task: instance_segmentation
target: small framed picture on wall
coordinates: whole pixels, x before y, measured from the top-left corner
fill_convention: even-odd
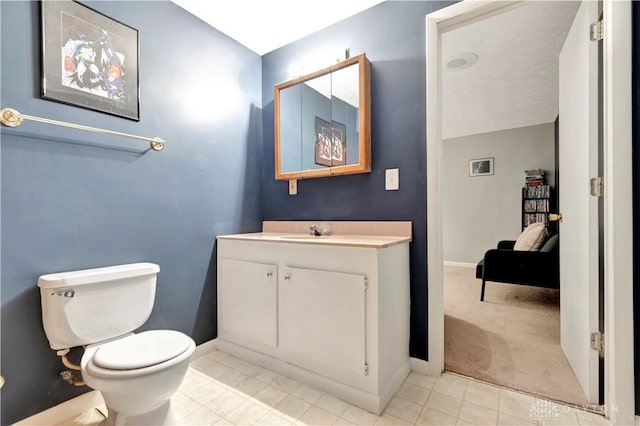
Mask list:
[[[469,160],[469,176],[473,177],[476,176],[486,176],[494,174],[494,158],[483,158],[481,159],[475,159]]]

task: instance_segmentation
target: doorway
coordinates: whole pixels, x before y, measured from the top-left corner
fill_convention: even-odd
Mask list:
[[[605,118],[604,128],[605,222],[605,291],[607,298],[605,309],[607,331],[606,348],[611,350],[606,358],[605,401],[610,408],[615,403],[615,409],[607,413],[613,422],[633,418],[633,378],[624,375],[623,371],[633,371],[633,347],[619,340],[624,336],[631,342],[632,329],[631,314],[631,212],[630,195],[626,201],[614,194],[631,194],[630,149],[631,144],[630,121],[630,21],[625,18],[630,16],[630,2],[605,1],[605,28],[604,56],[605,68],[604,88]],[[444,332],[442,246],[441,176],[442,172],[442,103],[440,66],[442,61],[441,36],[444,29],[462,25],[503,12],[504,2],[481,3],[463,2],[427,15],[427,166],[428,180],[427,195],[429,324],[428,337],[429,360],[426,370],[438,375],[444,368],[443,336]],[[518,2],[512,2],[505,7],[518,7]],[[613,110],[625,114],[614,115]],[[614,143],[613,134],[618,135]]]
[[[557,233],[556,223],[548,221],[544,212],[557,212],[555,200],[558,187],[555,148],[559,143],[557,128],[559,108],[559,59],[580,5],[576,2],[533,2],[442,33],[443,145],[443,224],[445,330],[445,368],[450,371],[539,396],[585,407],[590,405],[560,346],[560,291],[556,288],[544,288],[558,283],[557,261],[559,251],[556,243],[547,254],[528,253],[503,251],[492,251],[485,261],[488,274],[515,274],[512,263],[523,263],[523,270],[535,285],[534,275],[540,275],[538,286],[518,284],[518,276],[510,283],[487,280],[485,299],[481,301],[481,280],[476,278],[476,265],[489,249],[497,249],[499,241],[513,241],[530,222],[544,223],[549,233]],[[491,173],[475,174],[465,166],[479,158],[491,158]],[[478,62],[458,67],[466,55],[473,57]],[[538,267],[557,271],[548,277],[537,272]],[[524,186],[535,199],[523,201]],[[543,195],[552,197],[548,199],[536,198]]]

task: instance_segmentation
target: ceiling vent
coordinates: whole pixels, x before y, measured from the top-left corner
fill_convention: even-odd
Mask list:
[[[472,52],[465,52],[459,56],[454,58],[450,60],[446,63],[446,69],[453,71],[457,71],[468,68],[475,64],[478,60],[478,55]]]

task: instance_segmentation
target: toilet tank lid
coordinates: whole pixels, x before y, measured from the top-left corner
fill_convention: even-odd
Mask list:
[[[130,370],[143,368],[161,363],[174,358],[178,356],[188,349],[193,340],[188,336],[180,332],[171,330],[152,330],[133,335],[104,344],[98,348],[93,356],[93,363],[100,367],[113,370]]]
[[[151,274],[157,274],[160,270],[157,264],[142,262],[144,263],[136,263],[96,268],[56,273],[48,274],[40,276],[38,280],[38,287],[50,289],[81,285],[146,275]]]

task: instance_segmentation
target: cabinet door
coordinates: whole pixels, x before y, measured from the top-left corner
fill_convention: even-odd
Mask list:
[[[366,324],[365,317],[366,278],[361,275],[286,267],[282,272],[279,283],[279,346],[289,361],[293,363],[344,383],[349,383],[352,378],[367,375],[365,367],[366,359]]]
[[[220,265],[222,278],[218,285],[219,337],[249,347],[254,347],[256,343],[275,347],[277,342],[277,265],[258,263],[227,259],[223,259]]]

